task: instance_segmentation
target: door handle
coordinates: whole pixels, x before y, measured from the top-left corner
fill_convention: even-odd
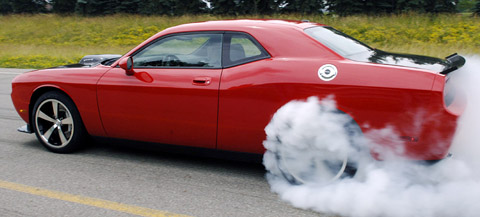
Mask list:
[[[193,84],[195,85],[206,86],[210,84],[211,82],[211,77],[197,77],[193,79]]]

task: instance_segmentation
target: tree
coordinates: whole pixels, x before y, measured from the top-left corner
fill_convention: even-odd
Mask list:
[[[78,0],[53,0],[52,2],[53,8],[53,12],[56,13],[64,14],[71,13],[75,12],[75,8],[77,1]]]
[[[75,11],[84,15],[104,15],[113,14],[117,11],[115,11],[117,4],[118,6],[117,0],[77,0]]]
[[[425,0],[398,0],[396,3],[396,13],[399,13],[411,11],[422,12],[426,12],[425,7],[424,9]]]
[[[115,0],[89,0],[87,5],[87,11],[92,15],[106,15],[115,14],[116,12],[117,1]]]
[[[210,1],[211,3],[212,11],[214,14],[231,15],[238,15],[242,13],[236,9],[238,9],[237,6],[239,1],[225,0],[212,0]]]
[[[242,6],[245,8],[246,14],[271,14],[274,10],[274,8],[272,6],[274,5],[275,1],[271,0],[250,0],[248,1],[243,1],[243,2]]]
[[[356,14],[366,13],[369,12],[365,10],[364,5],[364,1],[350,0],[328,0],[327,2],[327,6],[329,11],[334,12],[342,16]]]
[[[275,5],[278,0],[219,0],[213,0],[210,1],[213,8],[212,10],[214,14],[231,15],[259,14],[269,14],[275,12]]]
[[[477,0],[477,2],[475,6],[474,12],[475,14],[480,16],[480,0]]]
[[[139,13],[139,8],[141,0],[118,0],[117,3],[115,10],[115,12],[120,13],[127,13],[134,14]]]
[[[47,10],[45,8],[47,2],[46,1],[38,0],[14,0],[10,1],[10,4],[14,13],[36,13]]]
[[[458,4],[457,5],[457,10],[460,12],[473,12],[473,11],[475,7],[475,0],[459,0]]]
[[[142,14],[151,15],[173,15],[173,10],[174,2],[171,0],[143,0],[140,4],[139,8],[139,12]]]
[[[425,0],[425,4],[424,7],[426,10],[426,12],[432,13],[451,12],[449,13],[456,12],[456,5],[458,2],[458,0],[452,1],[454,0]]]
[[[456,6],[459,0],[363,0],[359,1],[355,0],[327,0],[327,5],[329,10],[336,13],[340,15],[363,14],[395,13],[401,13],[411,11],[431,13],[450,12],[456,12]]]
[[[197,14],[205,11],[207,4],[200,0],[186,0],[182,1],[174,0],[142,0],[139,5],[139,13],[144,14],[151,15],[155,14],[162,15],[172,15]]]
[[[204,2],[200,0],[184,0],[182,1],[175,1],[175,15],[193,14],[197,14],[201,13],[205,11],[207,7],[207,4]]]
[[[324,13],[321,11],[325,8],[324,1],[322,0],[286,0],[280,3],[279,8],[280,12],[285,13],[294,13],[309,14]]]
[[[6,0],[0,0],[0,14],[8,14],[13,12],[13,7],[12,9],[11,4],[10,2],[12,1]]]

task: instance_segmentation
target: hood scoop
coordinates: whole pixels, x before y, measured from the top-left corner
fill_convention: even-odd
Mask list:
[[[111,59],[120,58],[121,56],[122,55],[114,54],[102,54],[98,55],[89,55],[85,56],[80,60],[79,64],[80,64],[92,67],[102,63],[104,61]]]
[[[59,68],[87,68],[94,67],[98,65],[104,63],[102,64],[109,63],[109,64],[114,63],[111,61],[114,61],[121,57],[121,55],[115,54],[103,54],[99,55],[88,55],[83,57],[79,62],[79,63],[54,67],[52,67],[52,69]]]

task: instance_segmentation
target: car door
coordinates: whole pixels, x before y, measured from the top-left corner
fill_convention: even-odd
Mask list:
[[[217,149],[240,152],[263,153],[265,150],[262,145],[262,141],[266,139],[264,129],[280,103],[285,103],[276,97],[278,95],[277,91],[270,83],[275,82],[275,74],[270,59],[269,53],[251,36],[245,33],[237,32],[228,32],[224,35],[223,54],[223,64],[225,69],[222,73],[222,81],[220,87],[218,133]]]
[[[199,147],[215,148],[216,144],[217,113],[218,107],[218,90],[222,71],[221,62],[221,53],[222,33],[201,32],[200,33],[174,34],[163,37],[145,46],[132,54],[134,76],[126,75],[125,70],[118,67],[110,70],[98,81],[98,102],[102,121],[108,136],[116,138]]]

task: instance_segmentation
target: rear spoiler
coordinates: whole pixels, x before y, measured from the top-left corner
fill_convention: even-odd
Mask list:
[[[456,53],[446,57],[446,62],[448,65],[449,66],[439,73],[445,75],[456,70],[460,68],[464,65],[466,61],[464,57],[461,56]]]

